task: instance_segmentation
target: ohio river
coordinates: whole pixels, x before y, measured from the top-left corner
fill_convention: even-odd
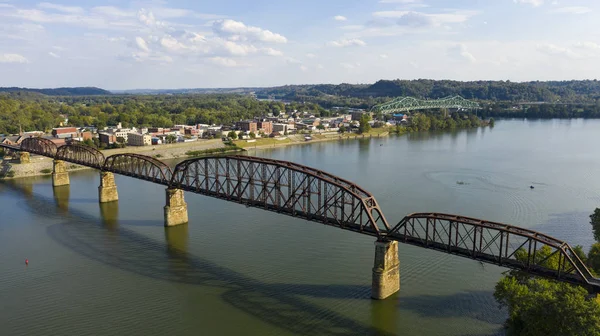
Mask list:
[[[505,269],[438,252],[400,244],[401,293],[383,302],[370,300],[370,286],[374,249],[374,238],[186,192],[190,224],[167,229],[163,228],[164,187],[120,176],[116,178],[120,197],[119,203],[99,206],[97,198],[98,174],[89,170],[71,174],[71,186],[53,191],[50,179],[40,178],[0,184],[0,335],[366,335],[500,335],[506,315],[493,299],[493,288]],[[535,229],[588,248],[593,241],[588,216],[600,203],[600,121],[566,120],[531,121],[512,120],[496,122],[496,127],[439,134],[429,133],[369,140],[332,142],[259,151],[248,154],[293,161],[318,168],[354,181],[375,195],[389,222],[394,223],[410,212],[446,212],[498,221]]]

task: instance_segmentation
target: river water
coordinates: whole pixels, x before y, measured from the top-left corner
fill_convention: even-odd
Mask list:
[[[374,238],[186,192],[190,224],[167,229],[163,228],[164,187],[118,175],[119,202],[100,206],[97,200],[98,174],[90,170],[71,174],[71,186],[53,190],[50,178],[41,178],[0,183],[0,335],[234,335],[499,335],[506,315],[493,299],[493,288],[506,269],[412,246],[400,245],[401,292],[386,301],[370,300],[371,269],[374,255]],[[593,242],[588,216],[600,203],[600,120],[563,120],[532,121],[508,120],[496,122],[496,127],[439,134],[426,133],[397,137],[322,143],[258,151],[248,154],[293,161],[318,168],[354,181],[375,195],[389,222],[394,223],[410,212],[447,212],[499,221],[542,231],[586,248]]]

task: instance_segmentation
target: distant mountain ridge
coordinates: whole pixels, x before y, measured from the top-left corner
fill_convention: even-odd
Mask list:
[[[113,94],[109,91],[95,87],[73,87],[51,88],[38,89],[34,88],[5,87],[0,87],[0,92],[15,93],[36,93],[51,96],[80,96],[103,95],[110,95]]]

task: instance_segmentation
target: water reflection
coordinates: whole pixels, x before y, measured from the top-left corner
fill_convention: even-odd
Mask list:
[[[357,292],[367,294],[369,289],[340,285],[333,286],[323,285],[267,284],[188,253],[188,225],[165,228],[166,250],[165,244],[118,226],[118,201],[101,205],[101,219],[73,209],[68,212],[69,221],[49,226],[46,230],[51,238],[76,253],[109,266],[144,276],[167,281],[207,287],[218,287],[223,293],[221,297],[223,301],[265,322],[299,335],[390,335],[390,321],[385,317],[378,318],[387,330],[367,325],[339,314],[325,307],[307,302],[297,296],[332,297],[356,297]],[[56,218],[64,218],[62,210],[49,199],[39,194],[25,202],[33,212]],[[21,186],[14,184],[10,188],[23,192]]]
[[[66,186],[53,187],[53,194],[55,202],[60,210],[62,210],[63,213],[67,213],[69,208],[69,201],[70,189],[69,185],[64,185]]]

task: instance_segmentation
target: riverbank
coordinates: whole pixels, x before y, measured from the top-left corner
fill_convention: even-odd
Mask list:
[[[174,159],[192,157],[186,153],[193,152],[201,152],[208,153],[213,150],[220,152],[224,151],[226,147],[220,139],[215,139],[211,140],[204,140],[193,142],[138,147],[134,146],[118,149],[101,150],[105,157],[117,154],[130,153],[140,154],[160,159]],[[13,179],[51,175],[53,167],[52,159],[46,157],[35,155],[31,155],[31,162],[26,164],[21,164],[16,160],[4,159],[0,165],[0,175],[4,179]],[[93,168],[67,163],[67,171],[74,171]]]
[[[343,134],[337,133],[305,134],[301,134],[291,135],[284,138],[272,138],[249,140],[242,140],[234,141],[235,145],[246,150],[253,150],[275,148],[283,147],[293,145],[307,145],[315,143],[353,139],[363,139],[385,137],[390,135],[390,131],[379,129],[364,134],[348,133]],[[304,137],[310,137],[309,141]]]

